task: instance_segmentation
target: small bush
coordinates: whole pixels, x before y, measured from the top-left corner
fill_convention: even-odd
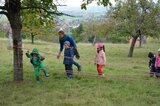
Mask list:
[[[106,38],[107,42],[118,43],[128,43],[128,39],[127,41],[126,37],[122,36],[112,35],[107,35]]]

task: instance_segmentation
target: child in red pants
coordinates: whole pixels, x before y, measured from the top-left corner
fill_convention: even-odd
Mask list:
[[[103,76],[104,76],[104,74],[102,68],[102,67],[106,65],[106,60],[105,51],[105,47],[103,43],[99,43],[96,45],[97,51],[95,61],[95,63],[97,66],[98,75]]]

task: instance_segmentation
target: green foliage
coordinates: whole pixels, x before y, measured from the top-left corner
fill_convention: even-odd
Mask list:
[[[92,43],[94,40],[95,36],[88,36],[87,40],[88,39],[87,41],[90,43]],[[96,41],[97,41],[97,40],[96,39]]]
[[[106,6],[110,5],[111,6],[112,5],[110,1],[111,0],[83,0],[83,3],[81,5],[81,9],[85,9],[86,10],[87,9],[87,5],[91,4],[91,3],[96,1],[97,3],[97,5],[101,5]]]
[[[37,35],[36,36],[36,38],[46,40],[47,42],[48,38],[50,38],[55,33],[54,30],[55,25],[54,22],[55,15],[59,15],[62,14],[58,12],[57,9],[56,5],[51,1],[53,0],[23,0],[22,3],[22,7],[25,8],[25,7],[28,8],[21,11],[22,19],[23,28],[22,30],[23,34],[23,38],[25,35],[25,38],[30,38],[31,34]],[[46,36],[46,39],[45,38]]]
[[[129,42],[128,39],[127,40],[125,36],[119,36],[115,34],[116,35],[113,34],[111,35],[106,35],[106,40],[107,42],[116,43],[128,43]]]
[[[83,33],[84,29],[83,30],[83,25],[81,23],[77,29],[76,27],[76,32],[78,36],[79,33],[79,35]]]
[[[24,7],[29,8],[21,11],[22,17],[22,21],[27,21],[23,23],[26,25],[27,24],[30,24],[36,26],[42,25],[45,26],[45,25],[54,21],[54,15],[56,14],[58,14],[57,8],[55,4],[51,1],[53,0],[23,0],[22,3],[22,7],[26,8]],[[31,25],[27,25],[29,26]],[[54,13],[55,11],[55,14]]]
[[[0,48],[1,50],[0,55],[1,53],[0,64],[1,68],[0,87],[0,105],[3,106],[39,106],[117,106],[121,105],[126,106],[158,106],[160,103],[160,88],[159,79],[155,78],[150,78],[148,74],[149,71],[148,66],[148,60],[147,55],[148,51],[152,51],[156,54],[159,47],[160,41],[156,40],[149,41],[145,47],[141,48],[136,47],[136,52],[135,57],[131,58],[127,58],[126,54],[129,44],[106,44],[107,66],[103,68],[106,77],[98,77],[97,74],[96,67],[94,64],[94,58],[96,51],[95,47],[89,44],[78,44],[78,48],[81,56],[81,60],[76,60],[82,64],[82,72],[77,75],[76,67],[74,67],[74,79],[67,79],[64,73],[63,57],[60,58],[60,60],[56,60],[56,55],[53,55],[59,52],[59,48],[58,50],[59,45],[51,43],[38,43],[37,41],[35,45],[30,44],[24,40],[23,45],[27,49],[31,50],[35,47],[39,49],[40,53],[45,57],[44,61],[47,67],[48,72],[50,73],[50,77],[46,78],[42,75],[42,72],[40,72],[43,82],[39,83],[35,83],[33,67],[30,63],[29,59],[24,56],[24,80],[21,82],[13,82],[12,79],[13,75],[12,74],[12,61],[11,61],[13,53],[11,50],[6,50],[7,41],[0,39],[1,44]],[[48,53],[43,53],[45,51]],[[23,52],[25,53],[25,49]]]
[[[126,39],[128,35],[122,31],[118,31],[121,29],[117,27],[116,28],[116,23],[115,19],[111,18],[107,18],[107,20],[98,21],[94,20],[96,21],[91,21],[83,24],[85,25],[84,27],[84,31],[82,35],[84,36],[83,41],[90,42],[90,43],[93,42],[95,37],[96,37],[96,42],[105,42],[120,43],[127,43],[128,41],[128,39]]]
[[[54,15],[58,15],[59,12],[57,11],[57,7],[53,2],[52,0],[23,0],[22,3],[22,7],[24,7],[28,8],[29,12],[34,13],[38,13],[36,12],[41,13],[41,18],[43,21],[43,18],[51,18],[53,14]]]
[[[83,28],[83,24],[80,24],[78,27],[71,30],[72,36],[76,42],[79,42],[83,40],[84,36],[82,34],[84,30]]]
[[[126,1],[120,0],[116,2],[116,6],[114,8],[111,13],[111,16],[115,18],[117,23],[117,26],[116,26],[120,32],[121,33],[125,33],[132,36],[137,36],[136,32],[140,29],[142,33],[142,34],[150,36],[159,36],[160,32],[160,28],[156,17],[158,17],[160,7],[158,7],[159,4],[155,2],[146,0],[130,0]]]
[[[155,38],[156,37],[158,38],[160,34],[160,20],[159,15],[160,7],[160,3],[151,1],[139,0],[131,0],[125,1],[121,0],[117,0],[116,3],[115,7],[111,7],[109,11],[108,12],[107,10],[106,19],[101,22],[102,21],[95,21],[94,18],[91,22],[85,23],[84,33],[86,37],[87,35],[90,42],[96,34],[97,38],[103,38],[107,40],[107,42],[118,43],[116,42],[121,42],[125,43],[128,42],[128,38],[132,36],[134,37],[136,36],[137,38],[137,33],[136,33],[140,28],[142,35],[150,36]]]
[[[85,3],[84,3],[82,4],[81,5],[81,9],[85,9],[86,11],[87,7],[86,8],[87,4]]]

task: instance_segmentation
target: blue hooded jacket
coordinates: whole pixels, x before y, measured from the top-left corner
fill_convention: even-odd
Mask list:
[[[66,49],[65,49],[64,53],[64,57],[63,64],[67,64],[65,65],[69,64],[73,64],[73,59],[74,55],[73,50],[72,48],[68,48]]]
[[[61,38],[59,38],[60,46],[60,51],[62,52],[64,47],[64,43],[65,41],[69,41],[70,43],[70,47],[76,47],[76,43],[75,42],[71,36],[72,35],[68,35],[64,34],[65,35]]]

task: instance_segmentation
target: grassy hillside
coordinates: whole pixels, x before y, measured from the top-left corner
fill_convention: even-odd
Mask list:
[[[0,39],[0,89],[0,106],[159,106],[160,102],[160,79],[152,78],[148,77],[148,60],[147,55],[148,51],[152,51],[156,53],[160,43],[159,41],[150,41],[147,45],[143,45],[142,49],[136,46],[133,58],[128,58],[127,56],[129,44],[106,44],[107,65],[104,69],[105,77],[98,77],[97,74],[96,67],[94,66],[95,48],[89,44],[78,44],[79,51],[81,55],[81,59],[77,60],[82,66],[82,73],[78,74],[75,66],[74,69],[75,75],[73,79],[67,79],[64,73],[64,67],[62,63],[63,59],[63,56],[61,56],[60,60],[55,59],[59,49],[59,44],[37,42],[33,45],[25,41],[23,45],[25,54],[26,49],[31,50],[35,47],[39,49],[40,53],[46,58],[44,62],[45,62],[51,77],[45,79],[41,72],[43,83],[36,83],[34,79],[33,68],[28,59],[24,56],[24,81],[17,83],[12,81],[13,77],[13,55],[12,50],[7,50],[7,41],[3,39]]]

